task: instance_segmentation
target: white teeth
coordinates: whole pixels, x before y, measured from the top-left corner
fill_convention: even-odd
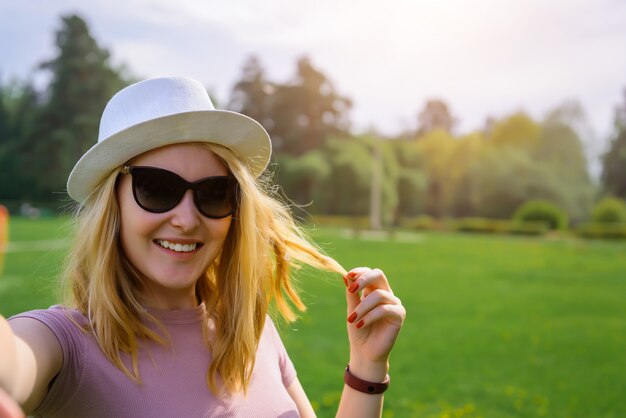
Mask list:
[[[190,252],[195,250],[197,246],[197,243],[189,244],[172,243],[168,241],[164,240],[157,240],[157,243],[163,247],[172,250],[176,252]]]

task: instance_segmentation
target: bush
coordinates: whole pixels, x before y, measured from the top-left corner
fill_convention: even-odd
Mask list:
[[[438,225],[436,221],[431,216],[425,215],[420,215],[420,216],[409,218],[402,218],[400,221],[400,226],[404,228],[422,230],[429,230],[438,229]]]
[[[454,222],[453,227],[456,231],[464,232],[477,233],[497,233],[502,231],[501,222],[503,221],[496,221],[491,219],[481,218],[477,218],[463,218],[459,219]]]
[[[617,198],[607,197],[596,204],[592,211],[592,219],[594,223],[626,223],[626,203],[620,199]]]
[[[522,235],[542,235],[549,231],[551,227],[547,223],[542,221],[524,222],[516,221],[512,221],[509,225],[507,232],[511,234]]]
[[[370,228],[370,220],[368,216],[358,216],[336,215],[313,215],[308,219],[307,223],[316,227],[320,226],[323,227],[337,227],[350,228],[358,230]]]
[[[575,230],[576,234],[584,238],[597,239],[626,239],[626,223],[593,223],[593,222],[578,226]]]
[[[551,202],[540,200],[532,200],[525,203],[517,210],[513,216],[514,220],[526,222],[546,222],[551,230],[560,229],[564,229],[567,227],[568,219],[566,213],[561,209]]]
[[[498,220],[482,218],[463,218],[456,221],[454,225],[454,229],[461,232],[480,233],[512,234],[519,235],[541,235],[545,233],[549,230],[549,225],[543,221],[514,221]]]

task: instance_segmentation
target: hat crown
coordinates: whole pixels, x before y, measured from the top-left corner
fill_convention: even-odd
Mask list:
[[[115,134],[135,125],[162,117],[188,112],[214,110],[215,109],[205,88],[199,81],[183,77],[166,77],[149,79],[132,85],[122,90],[112,97],[105,107],[100,123],[98,142],[101,142]]]

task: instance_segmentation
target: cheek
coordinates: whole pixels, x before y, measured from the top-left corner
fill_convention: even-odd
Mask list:
[[[118,186],[117,193],[120,215],[120,242],[125,253],[128,255],[128,251],[139,238],[150,230],[151,224],[149,217],[145,214],[143,210],[136,205],[133,198],[129,179],[127,175]]]
[[[219,250],[222,249],[227,238],[231,227],[235,227],[232,224],[232,219],[233,218],[229,217],[224,219],[218,220],[212,220],[210,224],[211,225],[207,225],[208,230],[211,231],[211,237],[214,242],[219,243]]]

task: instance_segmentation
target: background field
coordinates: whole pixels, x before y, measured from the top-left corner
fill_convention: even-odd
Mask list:
[[[322,229],[311,232],[317,241],[347,267],[366,264],[383,268],[409,312],[406,324],[392,356],[391,369],[392,383],[386,399],[385,417],[626,417],[626,247],[624,243],[583,241],[571,238],[529,238],[461,235],[401,233],[391,237],[363,233],[357,236],[344,231]],[[303,385],[321,417],[332,416],[342,388],[342,369],[347,359],[344,286],[340,278],[305,270],[298,277],[309,310],[296,324],[283,324],[280,328]],[[0,284],[0,313],[7,316],[24,310],[48,306],[55,302],[57,287],[56,278],[65,249],[63,239],[70,235],[65,219],[28,220],[13,218],[11,226],[11,239]],[[38,240],[51,240],[39,246]]]

